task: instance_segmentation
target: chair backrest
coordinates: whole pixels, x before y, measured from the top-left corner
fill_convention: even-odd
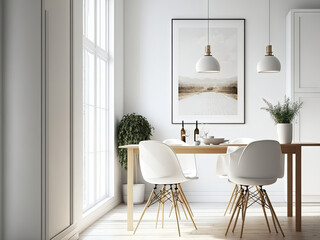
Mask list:
[[[181,167],[183,171],[195,176],[197,175],[197,172],[196,159],[194,154],[177,154],[178,159]],[[162,142],[168,145],[177,146],[188,146],[188,144],[178,139],[167,139]]]
[[[246,178],[269,179],[279,178],[283,177],[284,171],[284,163],[279,142],[272,140],[260,140],[248,144],[245,148],[238,162],[231,160],[230,165],[230,176]]]
[[[230,141],[230,143],[237,144],[248,144],[256,140],[252,138],[236,138],[238,139],[234,139]]]
[[[229,154],[235,151],[240,147],[236,146],[229,146],[227,149],[227,154],[219,155],[218,155],[217,159],[216,174],[217,176],[224,177],[228,176],[229,170],[229,164],[230,158],[228,154]],[[230,144],[248,144],[254,141],[255,141],[255,139],[249,138],[238,138],[229,141]]]
[[[178,160],[175,153],[173,151],[169,146],[161,142],[157,141],[141,141],[139,144],[139,153],[140,165],[143,178],[148,182],[150,179],[169,178],[178,178],[185,179]]]
[[[232,144],[248,144],[256,140],[252,138],[238,138],[236,139],[230,140],[229,143]],[[238,149],[240,147],[234,146],[235,147],[232,146],[228,147],[227,152],[228,153],[230,153]]]

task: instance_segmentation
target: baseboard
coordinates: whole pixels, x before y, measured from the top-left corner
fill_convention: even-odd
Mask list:
[[[79,238],[79,233],[74,234],[71,238],[68,239],[71,240],[78,240]]]
[[[54,237],[50,239],[53,240],[68,240],[70,235],[74,235],[74,232],[76,232],[77,226],[76,224],[72,224],[63,231]]]
[[[308,203],[308,202],[313,203],[319,203],[320,201],[320,195],[303,195],[302,197],[302,201]]]

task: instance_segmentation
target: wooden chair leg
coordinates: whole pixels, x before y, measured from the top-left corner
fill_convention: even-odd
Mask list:
[[[244,205],[243,204],[243,196],[241,195],[240,194],[241,200],[239,204],[237,213],[233,229],[232,230],[233,234],[234,233],[237,223],[240,212],[240,206]],[[242,206],[241,208],[243,208]]]
[[[225,216],[227,212],[231,202],[234,196],[235,192],[237,188],[237,185],[235,185],[231,195],[226,209],[224,213],[224,217]]]
[[[158,206],[157,215],[156,219],[156,223],[155,228],[157,228],[158,220],[160,210],[161,202],[162,201],[159,201]]]
[[[239,204],[242,196],[243,190],[243,189],[240,190],[240,194],[239,196],[233,212],[231,217],[226,231],[225,236],[227,236],[228,232],[229,229],[232,222],[234,216],[237,209],[238,206],[239,208]]]
[[[177,186],[179,190],[180,191],[182,196],[184,199],[186,203],[185,205],[188,209],[189,207],[189,210],[194,218],[194,215],[187,199],[180,184],[177,184]]]
[[[264,214],[267,225],[269,232],[271,232],[270,226],[268,220],[267,215],[265,209],[265,201],[261,192],[259,188],[256,186],[256,188],[259,194],[261,202],[262,209]]]
[[[285,237],[284,233],[281,227],[278,219],[272,205],[267,193],[265,189],[264,191],[266,198],[267,201],[271,212],[272,212],[276,221],[281,232],[283,236],[284,237]]]
[[[164,204],[162,201],[162,228],[164,228]]]
[[[141,216],[135,229],[133,234],[135,234],[143,217],[147,209],[150,205],[153,197],[154,197],[155,191],[154,189],[153,189],[145,206]]]
[[[180,204],[186,218],[188,221],[188,219],[185,209],[183,205],[184,205],[182,201]],[[181,195],[180,198],[181,202],[182,200],[181,199]],[[179,194],[180,196],[180,193]]]
[[[181,218],[179,206],[177,201],[177,209],[179,218],[181,221]],[[169,215],[169,218],[171,216],[173,209],[173,202],[171,208]],[[182,204],[181,205],[183,208]]]
[[[175,212],[176,219],[178,231],[179,237],[181,236],[180,230],[178,217],[177,213],[177,209],[175,196],[172,189],[170,189],[171,197],[172,195],[172,200]]]
[[[176,199],[176,207],[179,219],[181,221],[180,209],[179,208],[178,202]]]
[[[234,197],[230,210],[229,215],[232,211],[237,198],[238,193],[238,189],[235,193]],[[237,184],[236,187],[238,188]]]
[[[270,210],[272,217],[273,224],[276,232],[277,234],[278,232],[275,219],[272,211]]]
[[[243,220],[241,230],[240,238],[242,238],[243,232],[245,221],[245,219],[247,207],[249,196],[249,191],[247,188],[246,193],[246,197],[245,202],[243,206],[244,206]]]
[[[192,216],[192,214],[190,210],[187,206],[186,200],[183,196],[183,195],[180,194],[181,198],[181,199],[183,203],[186,207],[186,209],[193,224],[196,230],[197,230],[197,227]]]
[[[173,210],[174,204],[173,206],[173,202],[171,208],[169,215],[169,217],[170,217]]]
[[[244,211],[245,207],[244,209],[245,200],[245,196],[246,195],[242,194],[242,198],[241,213],[242,220],[243,222],[244,215]]]
[[[271,210],[270,205],[269,208],[272,218],[273,223],[276,233],[278,233],[277,226],[276,227],[276,222],[273,212]],[[265,195],[264,191],[261,192]]]
[[[163,199],[166,195],[167,193],[166,186],[163,186],[162,191],[161,201],[162,209],[162,228],[164,228],[164,203],[165,199]]]

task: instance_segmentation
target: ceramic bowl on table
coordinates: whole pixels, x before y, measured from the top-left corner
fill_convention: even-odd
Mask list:
[[[203,143],[207,145],[213,144],[211,145],[218,145],[225,142],[229,141],[224,139],[225,138],[213,138],[210,137],[206,138],[202,138]]]

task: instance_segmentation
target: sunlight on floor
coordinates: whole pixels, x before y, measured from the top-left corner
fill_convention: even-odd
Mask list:
[[[161,227],[161,215],[159,218],[158,229],[155,229],[155,222],[157,209],[156,205],[151,206],[147,211],[135,235],[133,233],[126,230],[126,206],[122,204],[118,206],[96,222],[80,235],[80,240],[97,240],[144,239],[188,239],[192,238],[201,239],[240,239],[240,218],[234,234],[230,231],[227,237],[223,236],[227,227],[231,215],[223,216],[226,205],[222,203],[192,203],[191,206],[193,210],[198,230],[195,230],[190,220],[187,221],[182,211],[180,224],[181,234],[180,238],[178,236],[176,221],[174,215],[169,216],[170,206],[165,205],[165,220],[163,230]],[[286,205],[274,203],[274,207],[279,219],[281,225],[286,236],[286,240],[290,239],[305,240],[320,239],[320,204],[303,204],[302,233],[295,232],[295,223],[294,218],[286,218]],[[267,226],[260,206],[256,205],[248,208],[245,224],[243,239],[271,239],[283,239],[282,235],[276,233],[273,227],[270,213],[268,212],[270,226],[272,233],[268,232]],[[134,209],[134,224],[136,225],[138,219],[143,209],[144,205],[136,205]]]

